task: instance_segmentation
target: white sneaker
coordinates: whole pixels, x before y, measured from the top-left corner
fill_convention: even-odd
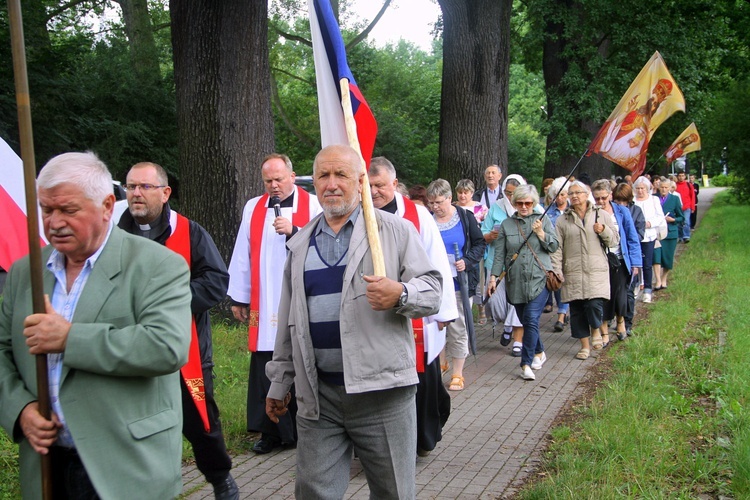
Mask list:
[[[647,303],[651,303],[652,301],[652,294],[648,292],[645,292],[643,293],[642,302]]]
[[[531,368],[527,365],[522,366],[522,378],[525,380],[535,380],[535,375]]]
[[[543,351],[540,356],[535,356],[531,364],[531,369],[536,370],[537,370],[541,369],[543,365],[546,361],[547,359],[546,355]]]

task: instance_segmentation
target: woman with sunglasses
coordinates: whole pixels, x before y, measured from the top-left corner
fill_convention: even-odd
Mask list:
[[[558,249],[557,237],[551,223],[547,217],[543,218],[533,210],[540,200],[534,185],[523,185],[516,188],[511,197],[511,202],[517,211],[501,223],[496,242],[492,270],[488,290],[489,295],[495,292],[497,277],[506,271],[505,282],[507,299],[514,306],[523,326],[521,361],[521,377],[526,380],[535,380],[534,370],[540,370],[547,359],[539,332],[539,322],[548,294],[546,288],[546,272],[553,270],[550,255]],[[517,254],[515,261],[511,258]]]
[[[552,255],[553,269],[564,277],[561,293],[563,302],[569,303],[571,332],[572,337],[580,340],[581,348],[576,355],[576,359],[584,360],[589,357],[591,346],[602,346],[601,328],[604,303],[610,296],[608,260],[600,244],[600,239],[609,247],[615,246],[619,241],[618,232],[613,229],[614,223],[613,217],[607,212],[596,209],[589,199],[589,187],[580,181],[573,181],[568,188],[570,207],[557,219],[556,230],[560,249]]]

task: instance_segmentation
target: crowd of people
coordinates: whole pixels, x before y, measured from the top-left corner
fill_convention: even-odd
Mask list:
[[[678,241],[689,242],[699,188],[680,171],[675,179],[639,177],[632,185],[628,180],[545,179],[539,191],[518,174],[504,176],[497,164],[486,167],[483,187],[462,178],[454,188],[444,179],[406,189],[388,158],[373,158],[367,178],[357,152],[347,146],[328,146],[316,156],[313,168],[314,195],[296,186],[292,162],[285,154],[269,154],[259,165],[265,192],[246,203],[228,268],[207,231],[171,208],[167,172],[155,162],[138,163],[129,170],[125,184],[127,208],[117,213],[108,169],[93,153],[67,153],[51,159],[39,174],[38,187],[44,230],[51,244],[44,250],[46,313],[33,313],[28,288],[28,259],[20,260],[10,271],[0,314],[0,425],[21,444],[21,480],[24,496],[39,497],[41,456],[50,455],[54,496],[77,498],[117,498],[137,487],[141,498],[170,498],[180,494],[181,432],[192,445],[197,465],[219,499],[239,498],[213,388],[213,354],[209,310],[228,296],[234,317],[248,327],[247,431],[261,434],[252,451],[262,455],[282,446],[297,447],[296,496],[303,498],[342,498],[346,490],[353,455],[361,461],[372,496],[379,498],[415,498],[415,456],[428,456],[440,440],[452,406],[449,391],[463,391],[465,359],[476,350],[475,321],[503,325],[499,343],[519,358],[521,378],[532,381],[547,359],[540,317],[556,310],[555,333],[570,328],[570,336],[580,341],[579,359],[631,335],[636,299],[651,303],[655,293],[666,288]],[[52,416],[44,417],[37,392],[34,357],[27,354],[47,356]],[[382,273],[378,273],[366,234],[371,221],[383,247]],[[359,204],[366,178],[375,208],[372,221]]]

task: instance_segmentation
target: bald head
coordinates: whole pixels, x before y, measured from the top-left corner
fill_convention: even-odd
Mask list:
[[[360,155],[351,147],[343,145],[333,145],[325,148],[319,152],[315,159],[313,167],[313,182],[326,219],[333,228],[333,220],[339,221],[347,218],[355,208],[359,202],[364,172]]]

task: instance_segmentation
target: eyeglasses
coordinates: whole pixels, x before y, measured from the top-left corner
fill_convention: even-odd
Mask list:
[[[143,191],[150,191],[159,188],[163,188],[167,186],[163,185],[156,185],[145,183],[143,184],[126,184],[123,186],[126,191],[135,191],[138,187]]]
[[[588,193],[584,191],[568,191],[568,195],[571,196],[585,195]]]
[[[440,205],[444,203],[448,200],[448,198],[444,198],[441,200],[436,200],[428,201],[427,204],[429,206],[435,206]]]
[[[514,203],[516,204],[515,205],[519,207],[532,207],[534,203],[533,201],[518,201]]]
[[[609,196],[609,195],[606,196],[594,197],[594,200],[598,202],[599,201],[604,201],[608,200]]]
[[[512,197],[514,191],[510,190],[505,190],[504,193],[508,198]]]

